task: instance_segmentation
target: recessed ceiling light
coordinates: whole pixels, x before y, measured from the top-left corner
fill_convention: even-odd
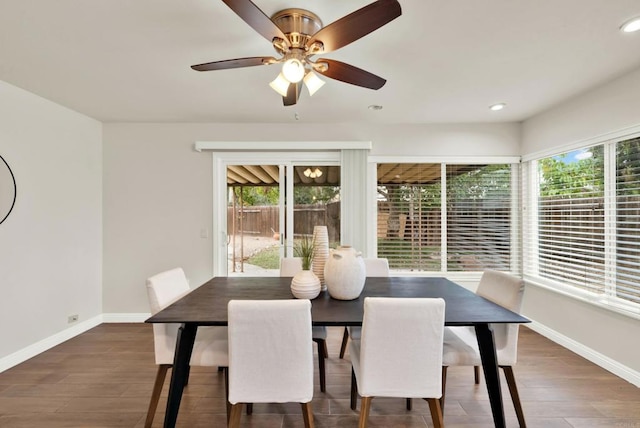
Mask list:
[[[493,105],[492,105],[488,108],[493,111],[498,111],[503,109],[507,106],[506,105],[505,103],[498,103]]]
[[[640,17],[635,17],[625,22],[620,28],[620,30],[626,33],[634,32],[640,30]]]
[[[379,105],[370,105],[369,104],[368,109],[378,111],[378,110],[382,110],[383,108],[383,106]]]

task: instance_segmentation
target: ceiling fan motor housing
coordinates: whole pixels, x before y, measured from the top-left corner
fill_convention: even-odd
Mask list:
[[[292,8],[288,8],[275,13],[270,19],[287,35],[291,44],[291,48],[296,49],[303,49],[310,37],[319,31],[323,27],[322,22],[318,16],[311,12],[303,9]],[[287,52],[276,44],[273,45],[279,53],[284,54]]]

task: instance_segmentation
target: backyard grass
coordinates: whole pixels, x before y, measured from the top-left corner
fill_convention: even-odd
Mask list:
[[[279,248],[276,244],[276,246],[269,247],[258,252],[246,260],[247,263],[266,269],[280,269],[280,263]],[[330,248],[336,248],[339,244],[336,242],[332,242],[328,244]],[[294,245],[299,241],[295,240]]]
[[[273,246],[260,251],[249,258],[247,261],[250,264],[261,267],[265,269],[279,269],[280,259],[278,246]]]

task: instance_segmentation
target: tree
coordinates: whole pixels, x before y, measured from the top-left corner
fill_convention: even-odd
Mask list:
[[[603,196],[604,188],[604,145],[591,147],[588,151],[576,151],[548,158],[543,159],[538,162],[540,178],[540,193],[541,197],[554,196],[593,197]]]
[[[279,188],[276,186],[234,186],[233,189],[236,199],[236,203],[240,203],[241,199],[244,206],[269,205],[278,205],[279,201]]]

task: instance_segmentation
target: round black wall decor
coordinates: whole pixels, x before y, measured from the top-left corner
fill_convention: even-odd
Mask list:
[[[0,154],[0,225],[9,216],[15,204],[17,191],[15,178],[11,169],[5,159]]]

